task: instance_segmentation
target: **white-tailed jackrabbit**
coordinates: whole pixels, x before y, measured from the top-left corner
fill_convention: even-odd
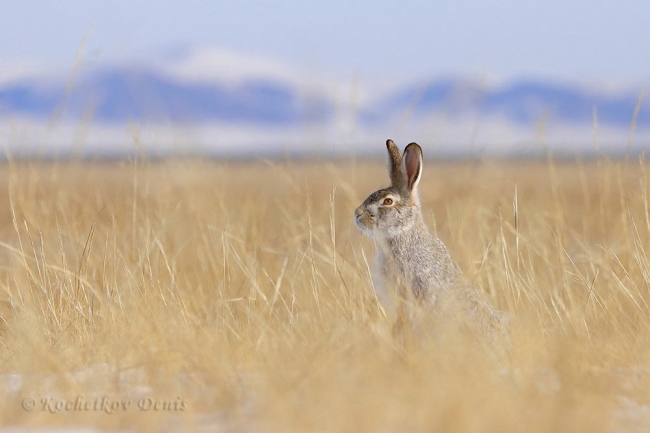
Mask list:
[[[421,213],[417,187],[422,173],[423,156],[421,147],[415,143],[408,144],[402,155],[392,140],[387,140],[391,186],[372,193],[355,211],[355,221],[358,227],[375,241],[379,274],[384,290],[401,299],[409,299],[423,311],[437,313],[444,322],[450,317],[466,320],[492,336],[501,325],[499,315],[494,311],[481,292],[474,287],[464,276],[441,240],[431,235],[426,227]],[[407,312],[408,317],[412,317],[411,312]]]

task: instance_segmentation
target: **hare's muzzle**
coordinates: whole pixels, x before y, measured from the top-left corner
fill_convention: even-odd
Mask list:
[[[356,208],[354,213],[355,215],[355,220],[358,222],[361,218],[363,215],[365,211],[363,207],[364,206],[358,206],[360,207]]]
[[[368,213],[362,204],[354,211],[355,217],[355,222],[359,229],[366,232],[371,228],[369,222],[370,224],[370,219]]]

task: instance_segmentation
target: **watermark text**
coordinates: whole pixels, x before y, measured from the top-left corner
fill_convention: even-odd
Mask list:
[[[53,414],[64,412],[100,412],[108,414],[131,411],[152,412],[181,412],[186,410],[188,406],[188,402],[184,399],[180,397],[168,399],[157,399],[149,397],[145,397],[136,399],[122,399],[107,395],[94,398],[87,398],[80,395],[70,399],[66,399],[51,397],[44,397],[37,399],[30,397],[24,398],[21,403],[23,410],[30,412],[35,411],[45,412]]]

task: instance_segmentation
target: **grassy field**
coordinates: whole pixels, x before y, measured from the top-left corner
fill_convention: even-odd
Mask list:
[[[469,337],[454,335],[403,346],[392,338],[393,317],[382,310],[373,291],[374,245],[353,226],[353,210],[373,191],[389,183],[384,162],[220,162],[180,160],[79,163],[13,162],[0,166],[0,419],[4,426],[55,426],[172,431],[469,432],[600,432],[646,431],[650,426],[650,266],[649,163],[635,159],[614,161],[425,163],[420,189],[424,215],[430,227],[446,244],[466,275],[488,295],[495,307],[511,314],[509,352],[498,357]]]

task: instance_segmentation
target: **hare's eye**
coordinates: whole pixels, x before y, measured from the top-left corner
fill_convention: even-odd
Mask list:
[[[393,200],[390,198],[385,198],[382,203],[384,205],[389,205],[393,204]]]

